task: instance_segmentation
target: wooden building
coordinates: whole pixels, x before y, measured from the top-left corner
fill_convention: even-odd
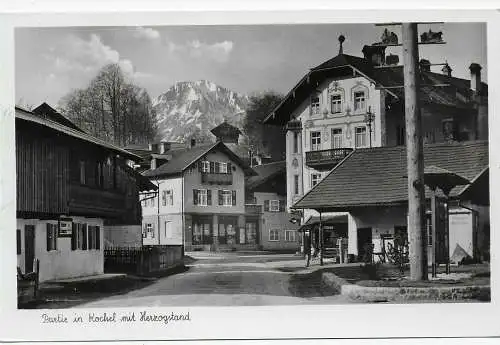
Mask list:
[[[141,209],[138,200],[139,190],[155,188],[148,180],[133,170],[126,162],[140,158],[135,155],[87,134],[45,103],[31,112],[16,106],[15,112],[16,120],[17,225],[17,263],[23,273],[32,272],[35,259],[40,260],[40,280],[44,281],[99,274],[103,273],[104,226],[140,225],[141,221]]]

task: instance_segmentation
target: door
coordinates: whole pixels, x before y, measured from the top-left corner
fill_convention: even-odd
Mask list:
[[[358,256],[358,260],[363,260],[363,259],[367,253],[367,247],[368,245],[372,245],[372,228],[358,228],[357,230],[357,234]]]
[[[33,272],[34,267],[35,251],[35,225],[25,225],[24,234],[25,232],[25,273]]]

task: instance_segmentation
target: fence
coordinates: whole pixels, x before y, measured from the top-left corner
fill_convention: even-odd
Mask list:
[[[107,247],[104,251],[104,271],[107,273],[125,273],[141,275],[160,273],[169,269],[183,265],[183,254],[182,245],[162,245],[160,246],[126,247]]]

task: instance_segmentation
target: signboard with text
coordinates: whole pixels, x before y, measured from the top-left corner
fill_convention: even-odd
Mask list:
[[[59,237],[72,237],[72,218],[62,217],[59,220],[58,238]]]

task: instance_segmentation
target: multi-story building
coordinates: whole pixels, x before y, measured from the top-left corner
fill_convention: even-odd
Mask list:
[[[169,160],[157,168],[145,171],[144,175],[152,180],[158,187],[158,193],[142,193],[143,219],[143,243],[151,245],[176,244],[184,244],[187,251],[196,250],[230,250],[240,248],[256,248],[258,244],[258,235],[256,227],[246,224],[245,209],[245,178],[256,173],[220,140],[214,144],[197,145],[193,142],[191,148],[168,151]]]
[[[362,51],[364,56],[360,57],[344,54],[342,50],[342,41],[339,37],[340,50],[338,55],[310,70],[290,91],[283,100],[264,121],[265,124],[287,127],[286,141],[287,203],[288,209],[317,184],[341,161],[357,148],[405,145],[403,66],[389,64],[398,61],[394,55],[385,56],[386,45],[375,45],[365,46]],[[431,72],[431,62],[420,60],[420,89],[419,96],[421,107],[424,138],[424,143],[435,143],[447,141],[488,140],[487,85],[481,82],[481,67],[475,63],[470,64],[471,80],[453,77],[451,68],[447,63],[440,73]],[[303,222],[316,213],[312,210],[305,210]]]
[[[261,248],[265,250],[294,251],[299,250],[300,244],[300,239],[297,232],[298,228],[298,224],[290,222],[290,216],[286,209],[286,161],[280,161],[255,166],[252,168],[256,171],[257,175],[249,178],[246,182],[246,207],[249,208],[253,206],[259,208],[261,216],[256,219],[255,226],[260,227],[260,240]]]
[[[147,180],[127,165],[127,161],[139,159],[136,155],[91,136],[81,130],[45,103],[32,111],[16,107],[15,111],[16,121],[17,222],[17,265],[23,273],[34,271],[34,261],[39,260],[40,266],[39,277],[42,281],[101,274],[104,269],[104,233],[107,228],[116,228],[139,227],[141,219],[141,211],[138,196],[141,189],[149,190],[155,187]]]

